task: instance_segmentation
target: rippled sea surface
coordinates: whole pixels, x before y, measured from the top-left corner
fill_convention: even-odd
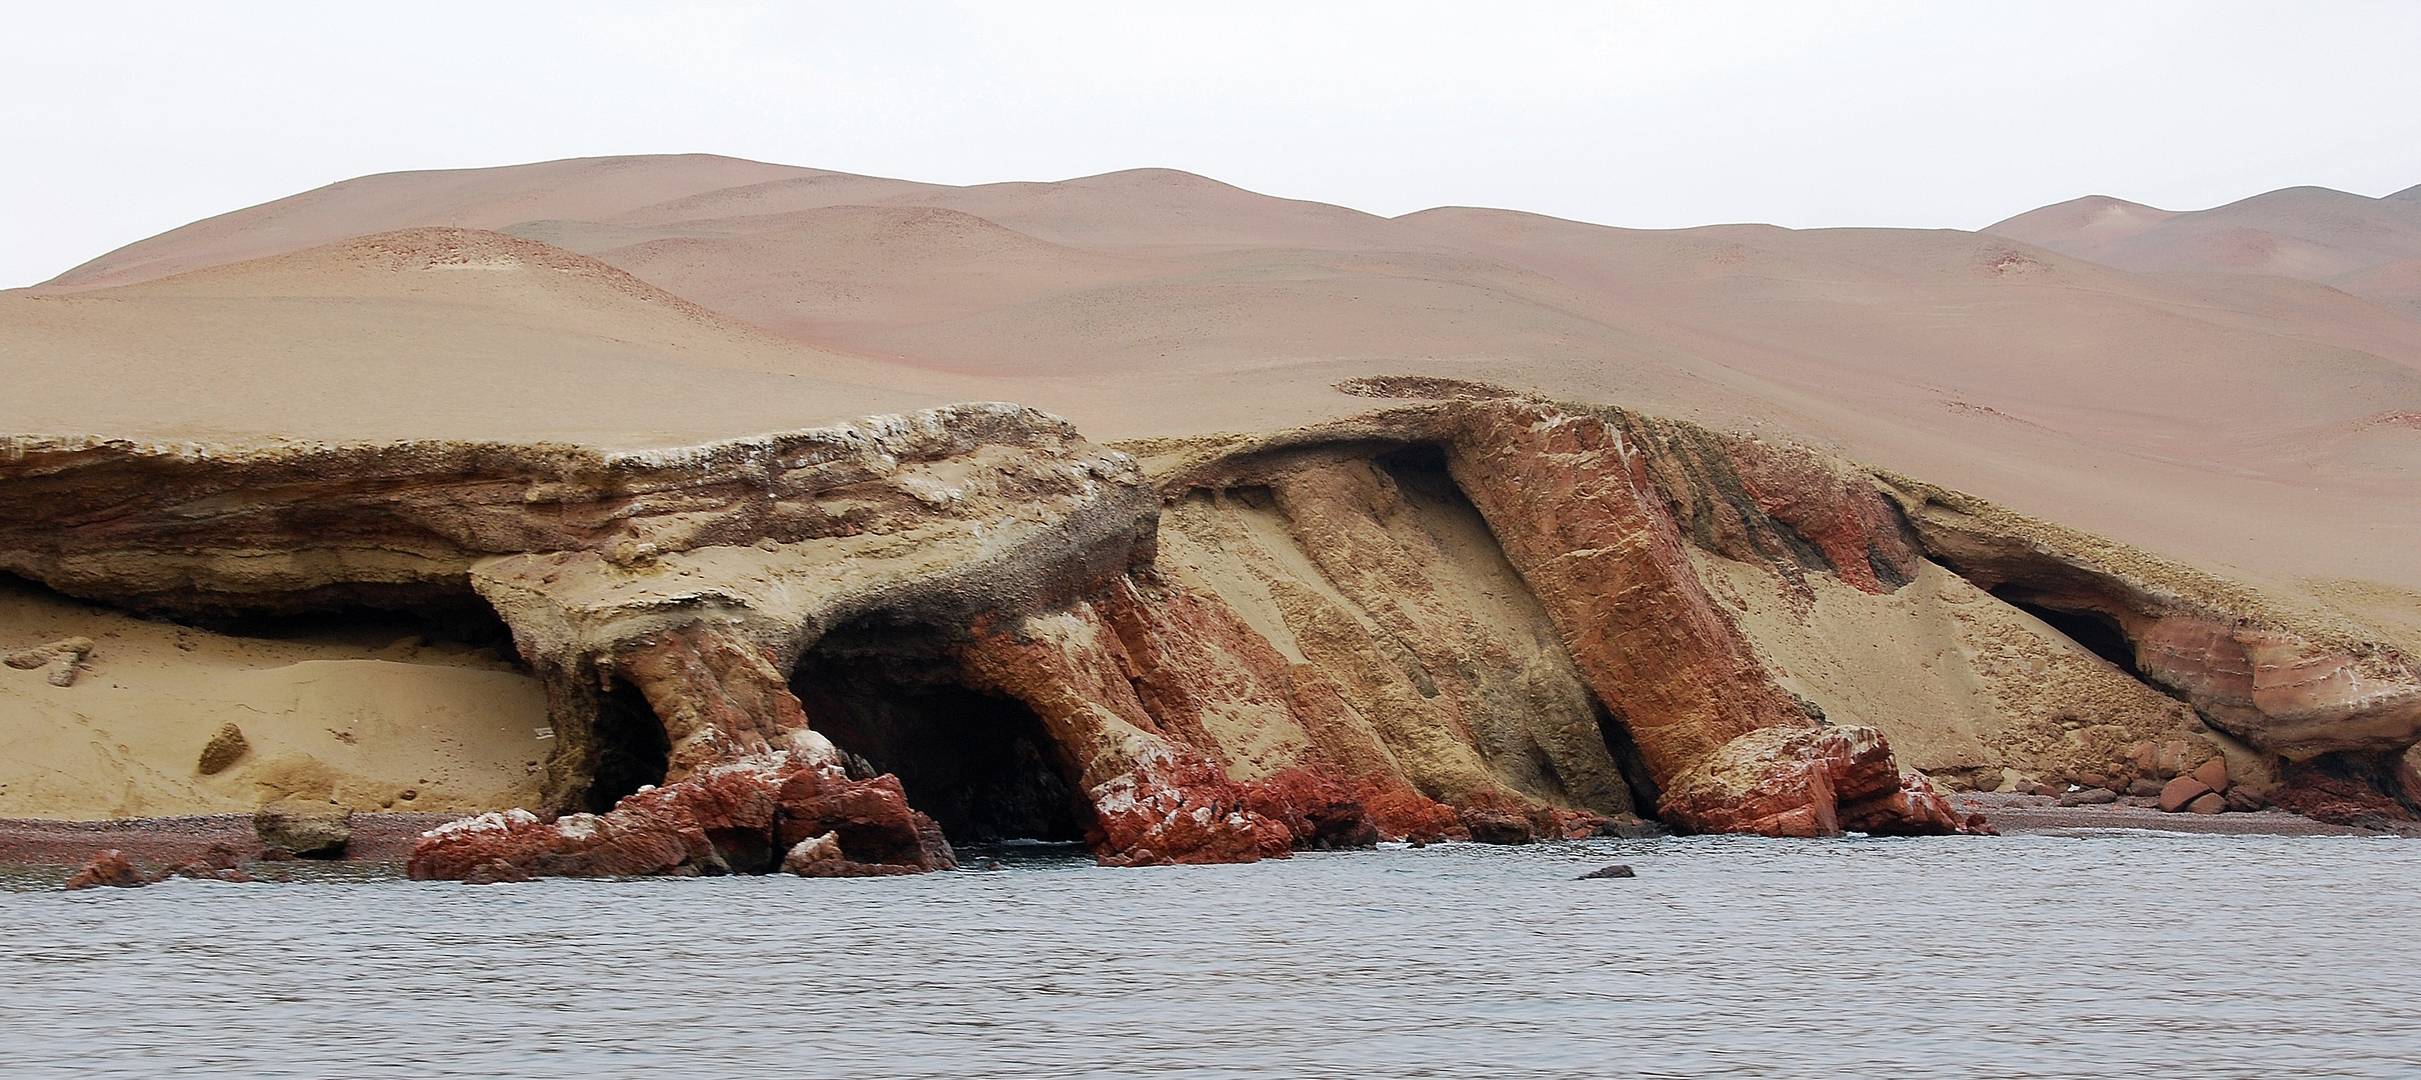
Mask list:
[[[2104,835],[1806,842],[1703,838],[1499,848],[1464,845],[1299,857],[1255,866],[1102,871],[1079,859],[1010,855],[1005,871],[850,881],[767,878],[539,883],[488,888],[373,880],[0,894],[0,1072],[10,1076],[472,1077],[709,1076],[928,1077],[1118,1075],[1400,1076],[2421,1076],[2421,843],[2368,839]],[[1573,881],[1575,874],[1618,859],[1638,869],[1634,880]]]

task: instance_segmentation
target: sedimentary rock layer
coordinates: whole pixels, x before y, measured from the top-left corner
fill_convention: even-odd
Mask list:
[[[413,866],[424,877],[717,872],[888,873],[950,865],[942,822],[976,840],[1013,830],[1066,833],[1112,864],[1242,861],[1390,836],[1514,841],[1592,833],[1653,816],[1678,829],[1787,835],[1972,830],[1875,728],[1826,716],[1766,631],[1744,631],[1740,580],[1765,580],[1801,609],[1836,590],[1883,601],[1941,574],[1936,560],[2029,603],[2102,612],[2121,622],[2152,680],[2176,689],[2233,736],[2287,757],[2398,750],[2418,737],[2402,658],[2240,622],[2209,635],[2228,598],[2158,591],[1955,494],[1873,475],[1821,454],[1615,410],[1459,391],[1454,397],[1276,435],[1133,444],[1134,455],[1092,446],[1054,419],[1009,405],[976,405],[685,450],[633,453],[452,444],[217,451],[23,439],[0,465],[0,567],[83,597],[188,618],[485,602],[546,688],[556,738],[543,807],[430,835]]]

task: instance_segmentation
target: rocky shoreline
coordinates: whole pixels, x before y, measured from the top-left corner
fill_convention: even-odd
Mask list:
[[[58,883],[106,852],[119,852],[138,872],[156,877],[175,867],[223,861],[265,881],[313,881],[315,867],[344,868],[343,877],[404,877],[416,842],[455,819],[451,815],[420,812],[361,812],[351,816],[352,842],[340,855],[305,860],[261,849],[252,816],[232,814],[90,821],[0,820],[0,879],[42,885]],[[2417,831],[2336,825],[2277,808],[2212,815],[2163,811],[2151,800],[2129,797],[2115,803],[2063,806],[2055,796],[2005,793],[1961,793],[1950,798],[1956,810],[1989,818],[2003,836],[2058,835],[2107,830],[2132,830],[2217,836],[2321,836],[2421,838]]]
[[[1954,803],[1964,811],[1986,815],[2004,835],[2063,833],[2078,830],[2124,829],[2211,835],[2258,836],[2396,836],[2412,834],[2329,823],[2284,810],[2268,809],[2211,815],[2163,811],[2151,800],[2129,797],[2118,802],[2089,805],[2063,805],[2056,797],[2017,793],[1969,793],[1954,797]]]

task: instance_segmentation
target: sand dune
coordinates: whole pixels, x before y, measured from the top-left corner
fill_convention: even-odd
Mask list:
[[[22,434],[85,434],[160,441],[247,443],[276,439],[444,438],[688,442],[733,429],[777,430],[917,405],[945,392],[904,392],[895,371],[857,358],[787,342],[673,296],[608,265],[535,242],[475,230],[423,229],[382,234],[108,290],[64,295],[0,294],[9,380],[25,390],[0,401],[0,429]]]
[[[495,168],[401,172],[361,177],[204,220],[119,249],[64,272],[43,287],[94,288],[153,279],[189,269],[308,248],[351,237],[416,226],[441,225],[488,228],[544,217],[587,219],[608,216],[692,193],[817,172],[707,154],[574,159]]]
[[[2389,268],[2421,257],[2421,198],[2408,189],[2378,199],[2327,188],[2305,186],[2272,191],[2206,210],[2175,213],[2097,195],[2030,211],[1988,227],[1987,231],[2120,268],[2138,271],[2200,271],[2283,276],[2324,283],[2408,315],[2421,300],[2411,278]]]

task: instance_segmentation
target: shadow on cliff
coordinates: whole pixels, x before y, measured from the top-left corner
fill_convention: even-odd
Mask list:
[[[814,727],[843,752],[850,775],[862,779],[886,773],[897,775],[911,804],[935,819],[953,844],[982,844],[1013,840],[1084,841],[1094,813],[1068,780],[1068,768],[1032,710],[1015,699],[973,688],[948,651],[943,632],[923,624],[866,618],[836,628],[802,656],[790,680]]]

